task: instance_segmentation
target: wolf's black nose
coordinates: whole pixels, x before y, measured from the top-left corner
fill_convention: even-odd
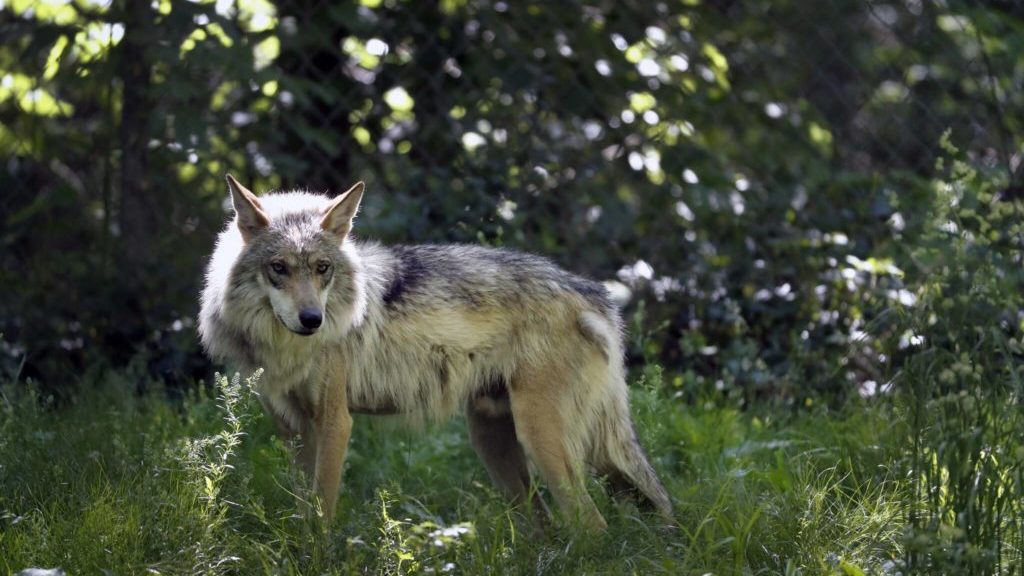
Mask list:
[[[319,310],[313,309],[302,309],[299,314],[300,322],[304,328],[314,329],[320,327],[322,323],[322,314]]]

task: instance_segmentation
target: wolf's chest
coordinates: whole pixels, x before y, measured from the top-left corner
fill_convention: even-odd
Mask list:
[[[256,361],[264,370],[256,388],[263,402],[274,408],[276,412],[287,418],[293,402],[289,398],[302,398],[304,403],[315,404],[321,373],[325,363],[325,352],[323,346],[312,342],[299,341],[256,350]]]

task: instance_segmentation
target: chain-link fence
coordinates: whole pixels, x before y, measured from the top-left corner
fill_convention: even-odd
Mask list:
[[[886,298],[900,298],[898,277],[875,273],[867,287],[863,264],[911,235],[927,204],[943,131],[985,171],[1000,175],[1008,199],[1020,191],[1023,13],[1015,2],[895,1],[619,1],[565,2],[364,0],[360,2],[233,0],[211,2],[10,0],[0,3],[0,210],[3,218],[0,326],[7,355],[39,371],[83,368],[95,352],[114,364],[143,361],[164,378],[203,370],[191,328],[203,258],[226,217],[223,174],[230,171],[258,191],[289,186],[339,192],[361,178],[369,184],[358,233],[388,241],[469,241],[511,246],[548,254],[566,266],[629,289],[632,355],[666,362],[683,384],[713,376],[719,385],[786,395],[801,385],[834,388],[837,381],[869,379],[869,366],[839,374],[830,367]]]

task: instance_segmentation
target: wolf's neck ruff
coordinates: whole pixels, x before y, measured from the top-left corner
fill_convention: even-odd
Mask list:
[[[207,272],[199,326],[203,343],[212,358],[248,370],[264,367],[260,397],[285,434],[317,435],[320,426],[345,429],[350,411],[403,413],[413,419],[444,419],[460,409],[467,410],[474,445],[498,486],[515,499],[527,498],[525,457],[533,459],[563,508],[581,513],[591,525],[604,523],[581,484],[586,463],[639,489],[658,508],[667,513],[671,504],[638,446],[630,423],[623,367],[620,316],[601,285],[566,272],[544,258],[512,251],[465,245],[386,246],[355,241],[348,236],[363,192],[361,183],[336,199],[300,192],[256,196],[229,177],[236,218],[220,236]],[[310,472],[320,478],[324,445],[315,442],[317,454]]]

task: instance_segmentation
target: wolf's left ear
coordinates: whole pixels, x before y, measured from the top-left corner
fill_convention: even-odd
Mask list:
[[[343,239],[347,236],[351,229],[353,220],[360,204],[364,189],[364,183],[360,181],[344,193],[340,195],[329,205],[321,222],[321,228]]]

